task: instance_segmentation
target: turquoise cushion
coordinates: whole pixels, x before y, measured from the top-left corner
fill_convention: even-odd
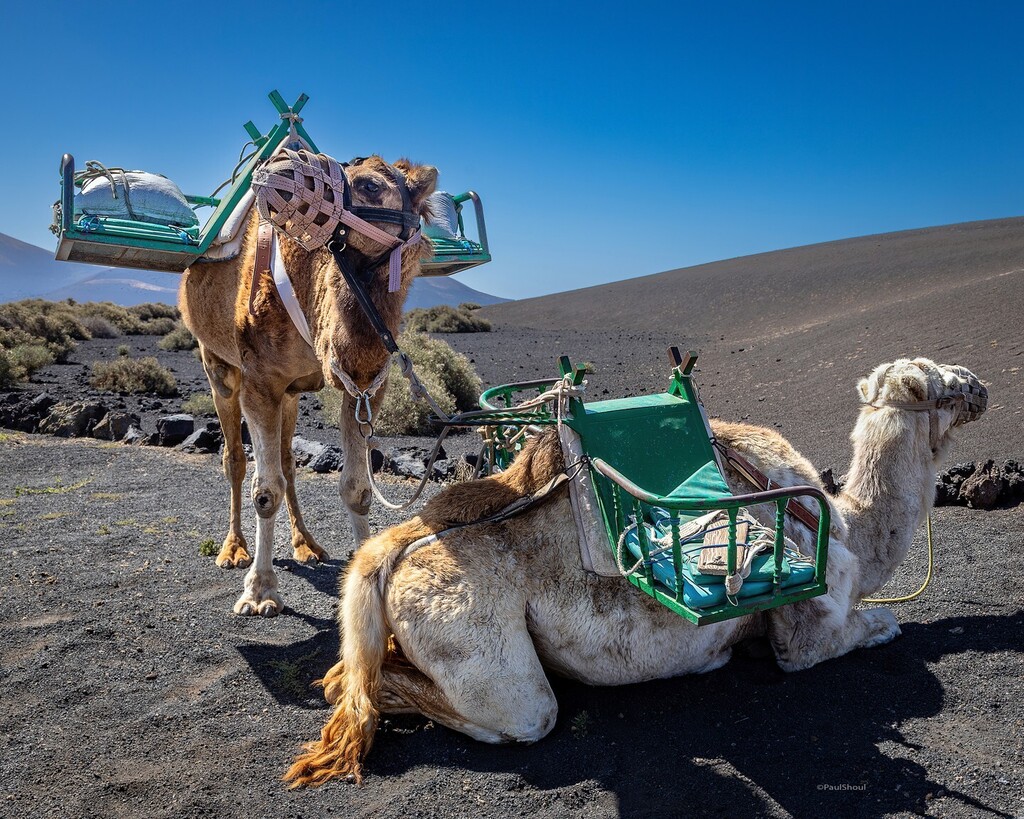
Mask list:
[[[691,608],[698,609],[720,605],[726,601],[725,576],[700,574],[697,570],[697,563],[702,546],[700,542],[692,542],[683,545],[683,561],[682,574],[684,603]],[[749,576],[745,579],[737,598],[742,600],[771,592],[774,555],[769,551],[754,558]],[[780,584],[783,589],[798,586],[811,582],[814,576],[814,565],[811,559],[793,559],[784,556],[781,567]],[[652,557],[652,570],[656,581],[674,595],[677,587],[676,576],[671,550],[664,550]],[[660,537],[670,536],[670,513],[663,508],[655,507],[650,510],[650,516],[657,521],[657,525],[643,522],[649,543]],[[636,528],[627,533],[625,545],[636,560],[642,555]]]

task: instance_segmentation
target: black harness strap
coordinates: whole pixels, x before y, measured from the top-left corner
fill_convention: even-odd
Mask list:
[[[339,228],[339,232],[331,240],[327,246],[346,281],[349,287],[354,294],[361,309],[389,353],[396,353],[400,350],[394,338],[369,295],[366,289],[367,278],[360,277],[344,252],[346,245],[344,239],[345,231]],[[372,271],[372,265],[366,272]]]

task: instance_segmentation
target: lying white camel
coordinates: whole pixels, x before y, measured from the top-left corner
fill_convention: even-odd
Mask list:
[[[833,529],[827,568],[828,595],[698,628],[620,579],[599,577],[584,571],[569,502],[564,489],[549,502],[505,522],[459,528],[415,549],[405,548],[424,536],[481,518],[538,489],[565,468],[558,440],[550,431],[531,443],[504,474],[452,487],[434,498],[420,515],[369,540],[358,550],[343,583],[341,660],[324,676],[325,695],[335,708],[318,741],[309,744],[285,776],[294,786],[319,784],[337,775],[360,779],[362,761],[372,742],[380,713],[420,713],[484,742],[533,742],[545,736],[555,724],[557,706],[544,669],[590,684],[617,685],[715,669],[729,661],[732,645],[749,636],[768,635],[781,668],[796,671],[859,648],[883,645],[901,634],[895,617],[888,608],[857,609],[858,602],[883,586],[906,556],[914,532],[932,506],[935,472],[950,439],[950,429],[984,412],[987,393],[970,371],[917,358],[880,366],[858,385],[863,407],[852,436],[854,456],[845,489],[832,503]],[[776,432],[748,425],[714,422],[712,432],[780,485],[821,484],[815,468]],[[811,552],[807,530],[787,526],[787,534]],[[751,491],[737,474],[726,475],[735,493]]]

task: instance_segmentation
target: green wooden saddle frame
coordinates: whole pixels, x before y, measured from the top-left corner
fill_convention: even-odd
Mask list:
[[[692,352],[682,357],[674,346],[668,350],[673,367],[669,386],[665,393],[586,403],[571,397],[563,422],[579,435],[593,482],[599,511],[613,552],[619,548],[624,531],[634,525],[642,556],[636,568],[625,575],[626,580],[655,600],[698,626],[742,616],[815,597],[827,593],[826,572],[831,511],[824,495],[816,486],[795,486],[734,496],[729,490],[712,446],[713,437],[691,373],[698,357]],[[775,518],[773,556],[770,560],[770,591],[704,608],[693,608],[684,600],[683,549],[678,529],[688,521],[715,509],[728,512],[728,570],[731,575],[737,568],[736,526],[739,510],[760,504],[772,504]],[[497,386],[482,393],[480,406],[492,413],[487,458],[498,469],[510,464],[522,439],[515,434],[525,426],[557,425],[558,419],[548,406],[529,413],[517,413],[512,409],[528,392],[550,390],[559,380],[552,379]],[[783,588],[785,539],[783,533],[789,499],[808,496],[817,502],[819,514],[812,580]],[[646,527],[635,523],[650,518],[653,509],[669,511],[673,562],[676,591],[656,580]],[[561,375],[579,386],[586,369],[572,366],[566,356],[560,360]],[[675,491],[685,483],[685,497]],[[635,562],[627,552],[628,563]]]
[[[256,150],[237,170],[227,191],[221,198],[186,195],[186,200],[193,206],[210,206],[214,209],[202,228],[182,228],[114,218],[86,216],[74,210],[75,162],[72,154],[64,154],[61,164],[61,196],[56,209],[55,230],[58,236],[56,259],[103,265],[179,273],[205,255],[250,186],[254,169],[274,152],[292,129],[315,150],[319,151],[297,116],[309,99],[304,93],[289,107],[278,91],[274,90],[268,96],[280,116],[277,124],[263,135],[250,120],[243,126]],[[458,236],[450,239],[428,237],[433,249],[432,257],[423,261],[421,275],[446,276],[491,261],[482,204],[474,190],[453,196],[458,216]],[[463,205],[471,201],[474,205],[478,240],[466,238],[462,214]]]

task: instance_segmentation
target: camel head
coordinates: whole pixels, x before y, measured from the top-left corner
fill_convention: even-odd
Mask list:
[[[977,376],[963,366],[937,364],[926,358],[899,359],[878,367],[858,384],[859,395],[864,407],[853,435],[855,439],[863,432],[862,425],[875,420],[892,425],[914,421],[927,431],[927,439],[934,458],[939,459],[950,439],[951,430],[976,419],[987,410],[988,391]]]
[[[403,159],[391,166],[378,156],[356,158],[344,165],[324,154],[286,149],[254,172],[252,181],[261,218],[271,222],[306,250],[312,252],[326,246],[347,216],[357,218],[344,233],[344,244],[374,258],[382,256],[393,244],[387,237],[366,235],[376,230],[405,241],[416,234],[428,195],[434,191],[438,173],[433,166],[415,165]]]
[[[357,157],[343,167],[350,186],[352,207],[356,209],[363,208],[375,208],[411,212],[417,223],[424,210],[426,199],[435,189],[439,171],[433,166],[412,164],[408,159],[400,159],[391,166],[379,156],[374,155],[366,158]],[[350,246],[367,255],[379,255],[382,251],[380,244],[354,230],[348,232],[346,239]],[[398,238],[403,226],[388,222],[379,222],[373,219],[372,211],[363,216],[370,223]]]

